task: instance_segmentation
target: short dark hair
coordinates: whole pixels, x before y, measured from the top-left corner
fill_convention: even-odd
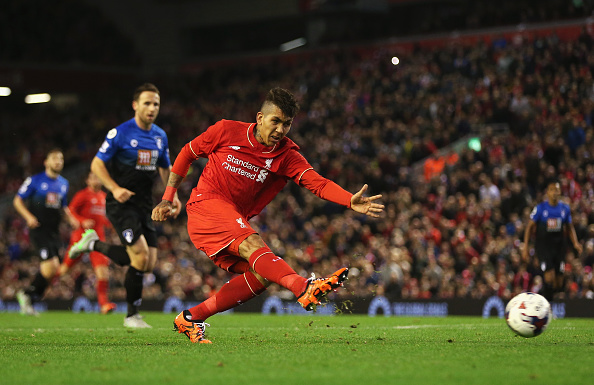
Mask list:
[[[300,107],[297,101],[292,93],[285,89],[277,87],[270,90],[267,95],[263,103],[262,108],[263,109],[265,104],[270,103],[278,107],[287,117],[294,118],[297,114]]]
[[[133,100],[137,102],[139,98],[142,93],[143,92],[147,91],[154,92],[160,95],[160,93],[158,89],[154,84],[150,83],[145,83],[135,89],[133,96]]]
[[[546,184],[547,189],[550,185],[559,184],[559,185],[561,184],[559,179],[557,178],[549,178],[551,179],[547,179]]]
[[[51,154],[56,153],[60,153],[64,154],[63,150],[61,148],[57,147],[52,147],[46,154],[46,158]]]

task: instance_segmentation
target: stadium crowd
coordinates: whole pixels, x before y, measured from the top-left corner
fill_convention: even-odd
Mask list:
[[[392,66],[390,49],[383,45],[364,50],[334,50],[207,69],[192,75],[156,80],[162,94],[162,109],[157,123],[168,132],[173,159],[186,142],[223,117],[252,122],[263,92],[277,85],[293,90],[303,106],[289,135],[319,172],[353,192],[369,181],[371,194],[383,194],[387,212],[381,220],[370,220],[324,201],[291,184],[252,222],[272,249],[300,273],[311,271],[322,277],[343,266],[351,266],[350,279],[338,296],[365,296],[383,294],[393,298],[484,298],[494,295],[506,298],[525,290],[539,291],[543,274],[537,265],[526,265],[520,260],[523,234],[531,210],[543,197],[545,183],[551,178],[559,178],[565,200],[570,203],[579,240],[585,246],[582,256],[569,251],[565,268],[565,298],[594,298],[592,270],[594,263],[594,58],[592,38],[585,29],[577,41],[561,41],[554,33],[546,37],[503,39],[473,45],[453,44],[431,49],[418,48],[403,57],[399,66]],[[14,139],[0,163],[2,190],[14,194],[23,178],[39,165],[46,149],[56,144],[64,148],[67,165],[91,160],[107,130],[132,113],[120,107],[127,104],[107,94],[99,104],[83,103],[74,111],[47,111],[51,119],[14,112],[3,119],[14,126]],[[159,260],[154,272],[145,279],[145,300],[172,296],[202,300],[230,278],[190,244],[183,213],[177,220],[159,225]],[[10,211],[0,225],[0,298],[11,301],[17,289],[26,285],[36,260],[29,261],[26,223]],[[93,274],[90,266],[81,264],[49,289],[46,298],[71,298],[76,291],[93,298]],[[456,159],[427,181],[422,171],[423,160],[472,133],[481,136],[481,149],[462,148]],[[204,164],[197,163],[180,188],[180,198],[186,199]],[[111,296],[114,301],[124,297],[122,271],[112,270]],[[62,230],[66,245],[69,231],[65,224]],[[72,193],[83,182],[72,180]],[[273,285],[268,292],[286,295]],[[31,127],[35,127],[35,138],[30,137]]]

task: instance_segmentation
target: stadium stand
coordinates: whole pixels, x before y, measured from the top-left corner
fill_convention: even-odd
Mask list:
[[[446,39],[442,44],[417,44],[405,53],[398,67],[391,64],[393,44],[329,49],[202,68],[199,72],[158,78],[154,81],[161,89],[164,104],[157,123],[168,132],[173,157],[185,143],[222,117],[251,121],[262,92],[277,84],[295,91],[303,107],[289,134],[320,173],[355,192],[366,181],[372,193],[383,193],[387,216],[379,221],[368,220],[323,201],[291,184],[253,221],[256,227],[266,228],[265,239],[274,252],[288,260],[289,264],[323,276],[346,264],[352,266],[347,295],[384,294],[391,298],[484,298],[494,295],[507,299],[524,290],[538,291],[543,279],[538,266],[523,266],[520,260],[523,230],[532,207],[541,200],[547,178],[558,177],[572,209],[578,237],[584,245],[584,255],[567,254],[565,298],[594,298],[592,271],[594,264],[594,92],[591,24],[578,23],[569,35],[553,31],[508,33],[471,41]],[[108,129],[132,113],[123,108],[130,96],[105,91],[83,96],[76,109],[43,108],[43,114],[32,114],[22,109],[3,110],[2,124],[11,131],[11,140],[1,143],[0,190],[13,195],[25,176],[39,170],[43,152],[56,145],[65,149],[66,165],[85,164],[91,159]],[[145,284],[145,299],[158,299],[173,295],[183,299],[201,300],[230,278],[191,245],[183,219],[159,226],[159,263]],[[26,224],[8,208],[0,225],[0,299],[9,300],[31,277]],[[74,273],[50,289],[46,298],[71,299],[76,292],[93,298],[91,267],[79,265]],[[423,173],[423,164],[435,154],[449,156],[437,172]],[[112,270],[111,295],[115,300],[123,298],[121,270]],[[202,166],[197,163],[179,191],[185,197],[198,179]],[[480,149],[466,146],[468,136],[480,138]],[[71,180],[74,192],[83,180]],[[62,228],[66,245],[69,229]]]

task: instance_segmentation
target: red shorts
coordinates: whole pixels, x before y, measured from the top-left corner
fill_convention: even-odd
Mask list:
[[[202,251],[219,267],[227,271],[240,274],[247,272],[249,268],[248,261],[240,257],[238,249],[240,243],[249,236],[256,233],[245,217],[238,213],[234,206],[222,200],[216,199],[208,199],[190,203],[187,207],[188,220],[187,225],[189,235],[196,248]]]
[[[90,253],[90,260],[93,268],[100,266],[109,266],[110,262],[109,258],[101,253],[94,251]],[[82,235],[86,229],[78,228],[71,233],[70,242],[68,249],[76,242],[82,237]],[[83,258],[78,258],[73,260],[67,257],[68,252],[66,252],[66,256],[64,259],[65,264],[70,267],[74,265]],[[105,240],[104,232],[97,229],[96,230],[100,240]]]

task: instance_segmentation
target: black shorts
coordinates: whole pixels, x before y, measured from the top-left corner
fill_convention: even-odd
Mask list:
[[[108,201],[106,205],[106,215],[116,231],[123,245],[129,246],[134,244],[142,234],[144,236],[149,247],[157,247],[157,234],[150,212],[145,212],[135,206],[127,204],[121,204],[116,201]]]
[[[540,265],[543,272],[546,271],[555,270],[555,272],[559,273],[563,272],[565,260],[567,252],[566,248],[552,248],[550,249],[542,250],[538,250],[536,254],[539,260]]]
[[[34,251],[35,255],[39,256],[43,262],[54,257],[60,257],[60,249],[62,246],[62,242],[61,242],[58,234],[37,229],[33,229],[30,233],[30,238]]]

